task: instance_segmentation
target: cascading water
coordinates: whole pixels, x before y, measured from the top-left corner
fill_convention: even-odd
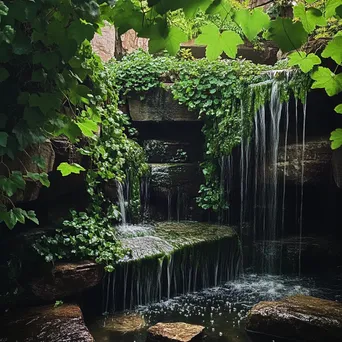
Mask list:
[[[295,120],[296,130],[295,134],[297,142],[299,140],[298,125],[303,122],[301,152],[299,157],[301,168],[301,175],[300,200],[298,212],[299,232],[299,240],[301,240],[303,225],[304,160],[305,156],[305,136],[306,104],[303,105],[303,119],[299,122],[300,107],[299,102],[295,100],[295,115],[292,115],[290,102],[284,103],[281,98],[281,84],[275,73],[269,73],[270,80],[250,86],[254,88],[270,86],[270,100],[269,107],[263,106],[259,109],[254,118],[254,132],[252,141],[241,139],[240,154],[240,235],[252,247],[247,250],[254,250],[248,258],[252,263],[261,266],[261,271],[265,273],[281,273],[281,253],[286,221],[285,209],[286,205],[286,184],[288,157],[288,149],[290,130],[290,121]],[[282,71],[283,77],[286,82],[291,81],[291,73],[287,71]],[[241,121],[244,122],[244,111],[242,110]],[[299,263],[302,254],[299,250]],[[227,166],[226,173],[231,171]],[[279,158],[281,152],[283,160]],[[299,241],[299,249],[302,247]],[[280,167],[282,173],[278,172]]]
[[[118,203],[120,211],[122,224],[124,227],[127,223],[126,206],[125,201],[124,190],[123,185],[119,182],[116,183],[117,187],[117,193]]]

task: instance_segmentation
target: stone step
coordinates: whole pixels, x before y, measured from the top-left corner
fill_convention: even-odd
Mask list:
[[[150,90],[145,96],[143,100],[138,95],[128,99],[128,107],[131,118],[133,122],[149,121],[156,122],[169,121],[167,122],[178,121],[198,121],[198,113],[194,111],[189,111],[185,105],[180,105],[177,101],[173,99],[173,96],[169,88],[171,84],[165,84],[165,88],[158,88]]]

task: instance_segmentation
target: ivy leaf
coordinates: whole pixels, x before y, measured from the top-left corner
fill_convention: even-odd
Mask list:
[[[338,104],[340,105],[336,106],[334,110],[335,110],[335,112],[339,113],[337,114],[342,114],[342,104]]]
[[[26,186],[26,183],[21,172],[19,171],[13,171],[10,177],[11,182],[15,185],[17,189],[15,190],[19,189],[24,190]]]
[[[68,30],[68,35],[72,38],[79,44],[83,43],[86,40],[91,41],[94,35],[95,30],[94,29],[93,25],[83,21],[80,19],[81,20],[76,20],[72,22]]]
[[[309,8],[306,12],[305,7],[305,5],[302,3],[294,7],[294,15],[295,17],[300,19],[303,26],[306,32],[310,33],[314,31],[317,25],[318,26],[323,26],[327,25],[327,23],[326,19],[322,16],[322,12],[319,10],[315,8]]]
[[[150,39],[149,44],[149,49],[151,53],[154,53],[162,50],[165,49],[171,54],[169,55],[176,55],[180,48],[181,43],[186,41],[188,37],[187,36],[180,28],[174,27],[170,27],[166,36],[166,37],[161,36],[163,35],[154,35],[154,37]]]
[[[329,42],[322,53],[322,57],[327,58],[331,57],[337,64],[342,64],[342,36],[336,36]]]
[[[317,71],[313,73],[312,78],[315,81],[312,86],[312,89],[323,88],[324,88],[327,93],[329,96],[333,96],[337,94],[342,91],[342,73],[335,75],[330,69],[323,67],[319,67]]]
[[[6,147],[7,145],[8,134],[5,132],[0,132],[0,146],[2,147]]]
[[[234,17],[235,22],[240,26],[242,30],[245,35],[249,40],[249,41],[253,41],[262,30],[268,28],[270,21],[269,16],[261,9],[255,9],[251,11],[246,9],[242,9],[237,11]]]
[[[98,130],[98,126],[97,123],[91,120],[87,119],[83,119],[75,123],[79,128],[84,136],[88,137],[92,137],[97,130]]]
[[[196,44],[200,44],[207,45],[206,52],[206,56],[209,60],[213,60],[217,58],[224,52],[231,58],[235,58],[237,53],[237,46],[244,43],[240,36],[236,33],[232,31],[225,31],[221,34],[217,26],[213,24],[209,24],[201,28],[201,32],[202,32],[196,40]]]
[[[330,137],[330,141],[332,141],[331,147],[333,150],[337,149],[342,146],[342,130],[340,127],[332,132]]]
[[[319,65],[321,63],[321,59],[316,55],[312,53],[308,54],[308,55],[304,52],[293,52],[293,53],[289,55],[289,66],[291,66],[298,65],[303,72],[307,73],[312,70],[315,65]]]
[[[268,37],[274,41],[283,52],[288,52],[299,48],[307,41],[308,35],[303,27],[302,23],[298,22],[294,23],[291,19],[287,18],[280,18],[280,17],[275,20],[271,21]]]
[[[329,18],[335,15],[336,11],[336,10],[340,5],[341,7],[341,0],[329,0],[326,2],[325,9],[325,17],[328,18]]]
[[[61,172],[63,177],[66,176],[67,176],[73,173],[76,174],[81,174],[79,173],[85,171],[85,169],[80,165],[76,163],[70,164],[66,162],[62,162],[58,167],[57,170]]]
[[[0,16],[6,16],[8,13],[9,8],[5,5],[3,1],[0,1]]]
[[[48,174],[46,173],[37,173],[27,172],[25,178],[28,178],[34,181],[36,181],[40,182],[43,186],[48,187],[50,186],[50,182],[48,178]]]
[[[10,75],[8,71],[6,71],[8,70],[2,67],[0,67],[0,82],[2,82],[6,80]]]
[[[5,26],[1,32],[0,30],[0,43],[3,41],[7,43],[8,44],[10,44],[13,40],[15,36],[15,31],[13,27],[9,25],[5,25]]]
[[[38,225],[39,223],[39,222],[34,211],[30,210],[31,211],[24,211],[24,213],[23,213],[25,217]]]
[[[16,222],[25,223],[25,219],[24,210],[20,208],[15,208],[13,209],[12,210],[13,214],[16,219]]]

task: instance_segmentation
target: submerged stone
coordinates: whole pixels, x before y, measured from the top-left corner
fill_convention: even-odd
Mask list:
[[[268,302],[261,302],[253,307],[248,315],[246,329],[256,341],[266,341],[274,339],[276,336],[283,339],[288,340],[311,342],[319,342],[326,341],[333,342],[342,341],[342,304],[332,301],[301,295],[286,298],[280,301]],[[262,335],[265,339],[260,339]]]
[[[104,329],[110,331],[122,333],[126,333],[135,332],[143,329],[146,325],[144,317],[137,313],[132,312],[128,313],[124,313],[115,315],[110,317],[105,320]]]
[[[205,328],[203,326],[184,323],[159,323],[149,328],[148,331],[147,341],[181,342],[187,342],[199,340],[203,339],[203,332]]]
[[[82,312],[78,306],[74,305],[63,305],[56,308],[52,306],[47,306],[31,308],[26,310],[16,311],[4,316],[1,321],[0,338],[0,342],[14,342],[18,341],[23,342],[93,342],[94,340],[84,323]]]

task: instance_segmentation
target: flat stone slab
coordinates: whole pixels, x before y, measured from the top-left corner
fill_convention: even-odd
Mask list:
[[[140,314],[132,312],[124,313],[115,315],[110,317],[105,320],[105,325],[103,328],[110,331],[117,332],[125,334],[125,333],[136,332],[142,330],[146,325],[145,319]]]
[[[222,226],[206,223],[185,221],[183,222],[164,222],[156,224],[154,231],[153,236],[147,236],[127,238],[121,240],[124,247],[131,250],[131,256],[128,256],[121,260],[121,262],[126,262],[139,259],[146,259],[165,255],[169,255],[182,248],[199,244],[211,242],[224,239],[233,239],[238,237],[233,227],[226,226]]]
[[[159,323],[153,326],[148,329],[148,333],[147,340],[150,341],[156,341],[179,342],[187,342],[199,340],[203,339],[203,332],[205,328],[203,326],[184,323]]]
[[[2,317],[0,333],[0,341],[3,342],[88,342],[93,342],[94,340],[84,323],[82,312],[78,306],[74,305],[65,305],[55,308],[51,306],[36,307],[20,311],[16,311]]]
[[[308,296],[299,295],[286,298],[280,301],[268,302],[261,302],[254,306],[249,313],[247,321],[246,329],[252,336],[256,336],[259,341],[261,335],[298,341],[313,342],[321,342],[326,341],[333,342],[342,341],[342,304],[333,301],[325,300]]]

